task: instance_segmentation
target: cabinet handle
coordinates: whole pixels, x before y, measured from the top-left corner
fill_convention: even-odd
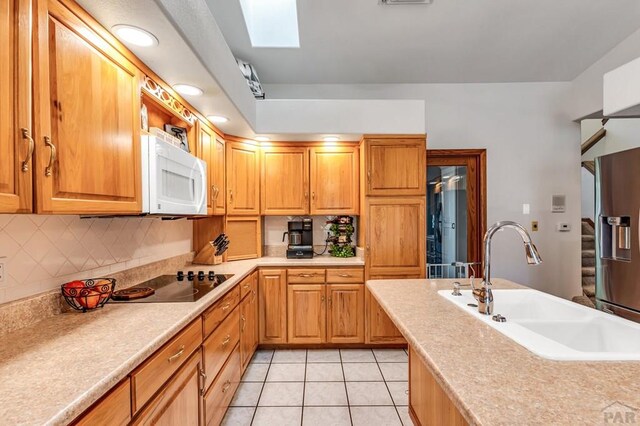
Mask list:
[[[325,296],[321,296],[321,302],[324,303],[325,301]]]
[[[256,292],[254,289],[252,292],[253,293],[252,304],[255,300],[257,295],[256,296]]]
[[[305,191],[304,196],[304,197],[306,201],[309,197],[309,193]]]
[[[215,185],[211,185],[211,199],[212,203],[214,201],[216,197],[215,192]]]
[[[312,192],[312,200],[315,200],[315,192]]]
[[[246,323],[246,319],[243,314],[241,317],[242,324],[241,331],[244,331]]]
[[[244,290],[245,289],[249,288],[249,284],[244,284],[246,285],[243,285]]]
[[[224,311],[228,310],[230,307],[230,303],[228,303],[220,308],[222,309],[220,310]]]
[[[353,276],[350,274],[338,274],[338,276],[344,278],[349,278]]]
[[[219,195],[220,190],[219,189],[216,185],[215,187],[215,197],[216,201]]]
[[[206,379],[207,377],[205,372],[203,369],[199,369],[199,377],[200,375],[202,385],[200,391],[200,396],[204,396],[205,394]]]
[[[230,203],[233,202],[233,191],[231,190],[228,192],[230,193],[230,197],[229,201]]]
[[[173,355],[168,358],[168,362],[170,363],[179,358],[182,356],[185,350],[185,346],[183,345],[181,345],[178,351]]]
[[[224,384],[222,389],[222,393],[226,393],[229,389],[231,385],[231,384],[230,380],[226,380]]]
[[[55,146],[51,141],[51,140],[48,136],[44,136],[44,141],[46,146],[50,147],[51,150],[50,157],[48,165],[45,169],[45,176],[49,177],[50,175],[51,177],[53,165],[56,160],[57,155],[57,151]]]
[[[367,180],[370,184],[371,180],[371,173],[369,169],[367,172]]]
[[[331,296],[328,297],[328,302],[330,308],[332,305],[332,300]]]
[[[222,340],[222,345],[220,346],[225,347],[230,341],[230,335],[227,335],[223,341]]]
[[[22,172],[29,172],[29,162],[31,161],[35,145],[33,138],[30,135],[28,129],[24,128],[21,128],[22,138],[26,140],[29,145],[27,154],[24,161],[22,163],[22,169],[21,167]]]

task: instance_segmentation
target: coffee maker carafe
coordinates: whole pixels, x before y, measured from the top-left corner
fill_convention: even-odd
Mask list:
[[[304,218],[300,221],[288,221],[288,231],[283,234],[283,243],[288,236],[288,246],[286,254],[286,257],[291,259],[300,258],[308,259],[313,257],[313,224],[311,218]]]

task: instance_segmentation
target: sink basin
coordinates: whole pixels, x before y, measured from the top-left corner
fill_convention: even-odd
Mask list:
[[[640,324],[633,322],[532,289],[494,289],[494,312],[507,318],[507,322],[497,322],[477,311],[477,307],[467,306],[476,303],[470,290],[461,290],[462,296],[453,296],[451,290],[442,290],[437,293],[464,311],[490,326],[537,355],[548,359],[566,361],[605,361],[640,360]]]

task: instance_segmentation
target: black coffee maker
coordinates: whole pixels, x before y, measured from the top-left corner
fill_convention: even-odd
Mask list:
[[[288,221],[288,231],[283,234],[283,243],[288,235],[288,246],[286,254],[286,258],[293,259],[300,258],[305,259],[312,258],[314,254],[313,251],[313,224],[311,218],[304,218],[300,221]]]

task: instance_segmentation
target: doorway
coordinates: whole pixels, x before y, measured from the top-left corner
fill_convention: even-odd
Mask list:
[[[434,278],[459,278],[466,277],[473,273],[476,277],[480,276],[480,268],[483,252],[482,240],[486,229],[486,150],[427,150],[427,266],[428,276]]]

